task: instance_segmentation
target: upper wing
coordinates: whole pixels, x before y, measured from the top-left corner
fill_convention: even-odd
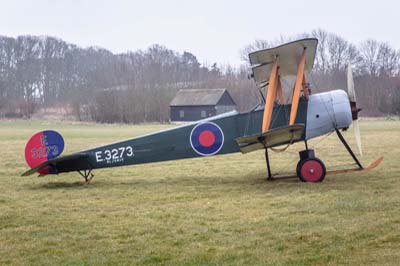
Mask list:
[[[62,172],[90,169],[91,168],[89,163],[87,159],[89,155],[85,154],[77,153],[78,154],[73,154],[59,157],[46,161],[31,169],[23,173],[22,176],[27,176],[35,173],[43,168],[51,166],[51,167],[55,167],[57,173]]]
[[[291,126],[287,126],[270,130],[261,134],[259,134],[237,138],[236,141],[239,146],[241,152],[246,153],[261,149],[267,148],[297,141],[302,139],[304,131],[304,124],[296,124]]]
[[[273,48],[257,51],[249,54],[249,57],[252,68],[254,78],[257,86],[261,87],[266,85],[271,72],[273,63],[276,56],[279,56],[279,72],[281,76],[291,76],[297,74],[297,68],[305,46],[307,49],[306,59],[304,72],[306,74],[312,70],[314,63],[318,40],[313,38],[309,38],[296,41]]]

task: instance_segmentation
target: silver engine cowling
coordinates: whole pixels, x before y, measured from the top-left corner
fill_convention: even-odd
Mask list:
[[[348,128],[352,122],[352,114],[347,93],[342,90],[335,90],[327,92],[310,95],[308,103],[307,113],[306,132],[305,138],[308,139],[316,137],[330,132],[335,130],[335,128],[341,129],[342,128]]]

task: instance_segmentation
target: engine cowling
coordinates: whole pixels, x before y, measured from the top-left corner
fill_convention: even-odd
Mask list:
[[[342,128],[348,128],[352,122],[352,112],[347,93],[342,90],[334,90],[327,92],[314,94],[309,97],[307,112],[306,133],[306,139],[313,138],[330,132],[335,130],[335,128],[341,129]]]

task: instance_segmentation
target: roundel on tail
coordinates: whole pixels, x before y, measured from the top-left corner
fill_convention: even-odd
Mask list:
[[[203,122],[205,123],[200,123],[195,126],[192,130],[190,136],[190,142],[191,146],[196,153],[203,156],[208,156],[213,155],[219,152],[223,145],[224,141],[224,135],[222,130],[217,124],[210,122]]]
[[[63,152],[64,148],[64,141],[62,137],[58,132],[51,130],[46,130],[37,133],[32,136],[27,143],[25,147],[25,159],[29,167],[33,168],[46,161],[57,157]],[[55,169],[50,166],[40,170],[39,173],[44,174],[54,174]]]

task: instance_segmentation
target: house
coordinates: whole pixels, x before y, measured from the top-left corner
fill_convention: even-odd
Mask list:
[[[177,94],[170,104],[170,119],[172,122],[185,121],[195,121],[230,111],[236,109],[236,105],[232,97],[226,89],[180,89]]]

